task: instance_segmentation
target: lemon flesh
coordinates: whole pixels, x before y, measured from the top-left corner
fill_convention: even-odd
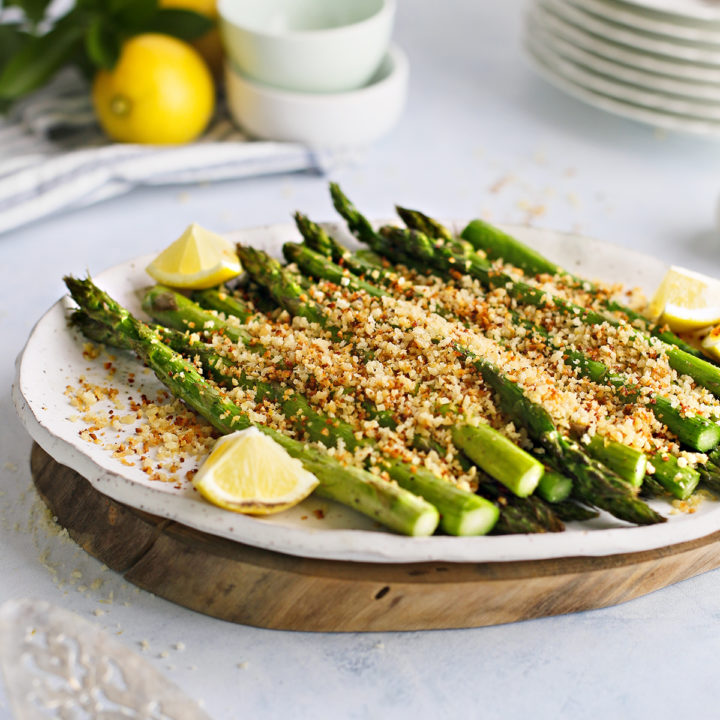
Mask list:
[[[213,287],[221,284],[240,274],[242,267],[232,244],[221,236],[192,223],[180,237],[156,257],[146,270],[157,282],[177,288],[202,289]]]
[[[720,323],[720,281],[696,272],[678,267],[670,267],[647,309],[648,316],[653,320],[668,325],[674,332],[688,332]]]
[[[720,324],[711,330],[702,340],[702,347],[706,354],[717,360],[720,360]]]
[[[308,496],[318,486],[318,479],[311,473],[304,469],[300,461],[292,457],[276,442],[255,428],[249,428],[220,438],[193,480],[194,486],[208,501],[225,509],[247,514],[264,515],[279,512],[295,505]]]

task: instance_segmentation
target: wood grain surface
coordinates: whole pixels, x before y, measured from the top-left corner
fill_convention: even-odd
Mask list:
[[[571,557],[541,561],[485,563],[376,564],[318,560],[280,554],[215,537],[126,506],[101,494],[76,472],[57,463],[37,445],[33,445],[31,467],[36,488],[60,524],[82,548],[134,584],[172,602],[227,621],[268,628],[307,631],[379,631],[479,627],[615,605],[720,566],[720,531],[701,539],[649,551],[601,557]]]

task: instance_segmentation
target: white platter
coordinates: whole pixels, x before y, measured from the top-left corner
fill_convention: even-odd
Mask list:
[[[640,106],[671,116],[688,116],[709,121],[720,121],[720,103],[716,101],[691,100],[626,83],[585,68],[557,53],[551,44],[543,43],[541,39],[530,35],[528,39],[528,48],[532,55],[555,73],[583,88],[633,105]]]
[[[292,555],[340,560],[401,563],[431,561],[476,562],[532,560],[570,556],[599,556],[647,550],[696,539],[720,529],[720,504],[707,500],[694,515],[668,515],[671,505],[655,500],[652,506],[670,518],[667,523],[646,527],[631,527],[604,514],[589,523],[570,524],[564,533],[553,534],[456,538],[452,537],[408,538],[386,532],[352,511],[330,502],[310,499],[290,511],[264,520],[220,510],[202,500],[190,487],[149,480],[138,468],[125,466],[99,445],[89,443],[78,437],[83,424],[69,420],[76,411],[63,393],[82,374],[91,382],[108,385],[102,357],[93,361],[83,357],[83,338],[67,327],[68,299],[60,299],[38,322],[18,359],[13,395],[19,416],[35,441],[61,464],[71,467],[90,481],[95,488],[118,501],[214,535]],[[572,271],[653,291],[667,267],[657,259],[594,240],[573,235],[513,226],[506,229]],[[97,283],[134,312],[140,314],[137,290],[150,284],[143,270],[152,255],[121,264],[95,277]],[[162,386],[129,354],[117,353],[113,386],[121,389],[121,395],[153,394]],[[239,232],[231,237],[278,254],[282,244],[298,235],[292,225],[278,225]],[[327,226],[349,245],[354,244],[334,225]],[[317,520],[311,510],[323,506],[326,518]],[[133,386],[125,382],[129,371],[137,377]],[[460,229],[465,223],[448,223]]]
[[[695,82],[720,83],[720,67],[707,66],[672,58],[667,58],[613,42],[595,35],[575,26],[550,12],[540,5],[535,5],[530,12],[529,17],[554,37],[558,37],[578,47],[607,59],[635,68]]]
[[[720,16],[717,23],[695,21],[685,16],[676,16],[662,13],[643,7],[639,7],[615,0],[568,0],[571,4],[612,22],[671,38],[677,38],[692,42],[697,42],[713,44],[720,44]],[[686,0],[682,0],[682,4],[686,4]]]
[[[720,67],[720,45],[685,41],[678,39],[672,39],[609,22],[561,0],[538,0],[538,3],[562,19],[590,33],[628,47],[643,50],[660,56]]]
[[[581,69],[585,68],[615,81],[620,81],[643,89],[677,96],[695,101],[708,101],[720,104],[720,83],[705,83],[671,77],[628,66],[600,56],[576,46],[556,35],[552,35],[530,19],[528,36],[533,46],[544,49],[576,65]]]

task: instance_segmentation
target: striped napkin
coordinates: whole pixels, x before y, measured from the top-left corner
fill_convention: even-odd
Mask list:
[[[222,102],[208,130],[196,143],[182,146],[153,146],[112,143],[104,136],[95,120],[86,83],[73,72],[63,72],[49,86],[16,104],[5,118],[0,116],[0,234],[61,211],[81,208],[128,192],[140,186],[174,185],[242,178],[256,175],[305,171],[326,172],[335,158],[294,143],[251,141],[234,127]]]

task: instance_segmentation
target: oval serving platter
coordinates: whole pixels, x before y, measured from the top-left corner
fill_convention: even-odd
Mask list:
[[[498,562],[547,559],[571,556],[601,556],[649,550],[701,538],[720,529],[720,503],[709,500],[701,503],[694,514],[672,513],[672,506],[663,500],[650,503],[668,518],[667,524],[634,528],[605,514],[590,522],[568,525],[565,533],[461,538],[452,537],[408,538],[389,533],[351,510],[331,502],[311,497],[288,512],[261,519],[228,512],[204,502],[187,481],[175,483],[152,480],[137,467],[126,466],[100,445],[87,442],[78,435],[85,425],[71,419],[77,412],[64,393],[82,375],[89,382],[119,388],[121,397],[153,396],[163,387],[148,370],[144,371],[132,354],[118,351],[113,362],[117,373],[109,380],[101,357],[93,361],[83,355],[84,338],[67,326],[68,299],[59,300],[38,322],[17,361],[13,397],[18,412],[32,438],[59,463],[69,467],[88,479],[96,489],[114,499],[141,510],[217,536],[272,551],[304,557],[376,563],[453,562]],[[638,287],[652,293],[664,274],[667,266],[652,257],[579,236],[523,227],[504,228],[577,274]],[[137,291],[151,283],[144,270],[152,255],[135,259],[94,276],[98,284],[116,299],[141,316]],[[242,231],[228,236],[232,240],[254,245],[279,257],[282,244],[298,235],[293,225],[278,225]],[[357,246],[341,227],[328,223],[327,228],[349,246]],[[465,223],[447,223],[459,230]],[[127,382],[128,373],[136,376],[132,384]],[[193,469],[187,463],[182,471]]]

